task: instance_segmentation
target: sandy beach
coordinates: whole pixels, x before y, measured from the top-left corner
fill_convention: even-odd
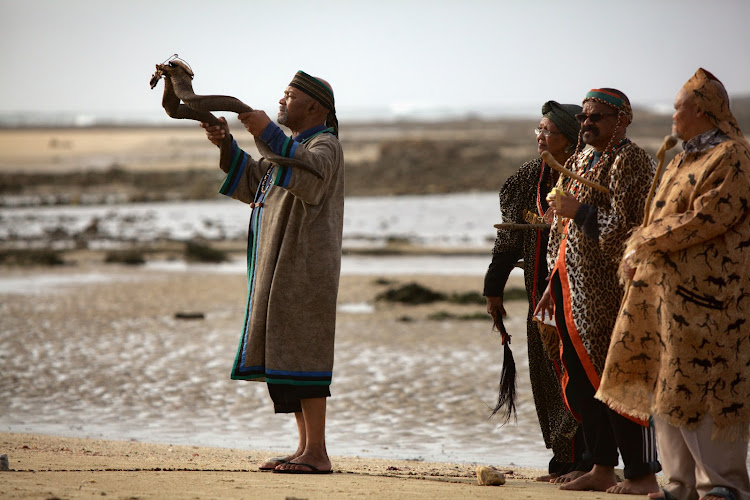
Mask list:
[[[387,250],[401,256],[447,259],[432,273],[393,271],[391,260],[382,271],[343,273],[340,286],[334,378],[328,409],[328,447],[336,474],[314,478],[257,472],[258,461],[290,452],[296,444],[293,418],[273,414],[264,384],[230,381],[229,373],[240,335],[246,291],[242,239],[210,242],[229,251],[239,266],[186,265],[181,260],[184,241],[147,241],[146,265],[105,264],[106,251],[131,240],[106,241],[104,231],[97,233],[99,249],[91,250],[87,229],[62,218],[59,227],[38,239],[1,241],[0,249],[51,248],[69,238],[74,244],[60,247],[65,266],[0,266],[0,423],[0,454],[8,454],[11,472],[0,472],[0,496],[11,498],[77,498],[103,495],[121,498],[616,498],[606,494],[561,492],[556,486],[532,481],[544,472],[550,455],[541,438],[528,379],[525,333],[526,300],[505,303],[518,373],[517,420],[503,427],[488,415],[496,399],[503,349],[481,302],[461,304],[443,300],[418,306],[378,300],[383,292],[413,283],[449,296],[482,291],[482,272],[445,272],[468,254],[460,249],[420,248],[408,242],[389,241]],[[103,192],[116,195],[110,209],[113,215],[127,203],[166,200],[139,196],[159,178],[146,176],[124,186],[131,173],[157,171],[172,173],[185,169],[215,172],[215,150],[207,150],[200,130],[49,130],[7,130],[0,133],[0,172],[5,176],[0,226],[8,223],[18,200],[27,206],[84,203],[86,193],[99,203]],[[347,180],[374,190],[413,187],[420,193],[467,189],[481,171],[456,184],[448,172],[465,154],[495,169],[498,152],[514,169],[530,153],[524,132],[524,147],[502,135],[515,124],[500,124],[488,131],[481,123],[467,122],[462,130],[436,124],[387,144],[404,131],[358,128],[343,139],[348,161]],[[480,464],[508,472],[506,486],[478,487],[474,471]],[[413,171],[436,154],[448,157],[422,185],[409,184]],[[381,180],[384,165],[417,144],[420,156],[395,167]],[[492,240],[467,252],[488,262]],[[190,199],[192,187],[177,184],[176,199]],[[481,186],[486,191],[498,190],[505,173]],[[510,277],[509,288],[523,289],[521,274]],[[28,224],[39,224],[32,208]]]
[[[56,267],[4,268],[0,281],[0,309],[3,319],[0,341],[5,376],[0,383],[2,431],[24,432],[185,444],[272,449],[291,445],[287,437],[294,434],[293,419],[273,416],[264,384],[231,381],[228,375],[236,351],[244,309],[246,282],[244,274],[212,272],[213,266],[189,266],[180,271],[159,270],[159,266],[127,266],[102,263],[100,253],[68,254],[70,264]],[[481,286],[481,276],[433,275],[344,275],[341,280],[337,326],[335,373],[327,420],[332,429],[329,443],[330,453],[468,462],[493,455],[509,463],[535,465],[544,449],[540,440],[528,380],[522,322],[526,309],[524,301],[510,302],[508,328],[513,330],[519,374],[519,424],[504,432],[487,416],[496,394],[502,356],[497,334],[492,332],[481,305],[441,301],[418,306],[375,300],[383,291],[412,283],[447,294],[475,291]],[[200,313],[204,319],[178,320],[178,313]]]
[[[374,298],[389,285],[414,282],[450,294],[478,289],[481,276],[404,275],[395,277],[342,276],[339,304],[371,304],[370,313],[343,306],[339,313],[336,367],[329,410],[329,449],[336,474],[312,478],[257,472],[257,464],[267,457],[283,454],[295,443],[290,419],[272,414],[263,385],[228,380],[244,299],[245,277],[199,271],[173,272],[100,263],[98,253],[70,254],[71,265],[53,268],[4,268],[1,278],[0,311],[4,320],[0,340],[4,374],[0,387],[0,454],[8,454],[11,472],[1,472],[0,496],[10,498],[81,498],[96,495],[123,498],[602,498],[604,494],[560,492],[556,486],[532,481],[543,472],[544,463],[528,466],[543,448],[534,416],[521,331],[514,337],[519,374],[519,422],[502,429],[487,417],[496,389],[501,360],[497,340],[483,321],[431,320],[428,316],[440,311],[457,315],[480,311],[482,306],[439,303],[416,306],[380,302]],[[476,465],[493,466],[508,473],[506,486],[477,486]],[[518,329],[526,309],[524,301],[509,302],[510,328]],[[204,320],[185,321],[174,318],[177,312],[201,312]],[[390,376],[386,367],[398,363],[400,355],[407,362],[397,377]],[[529,443],[536,442],[537,455],[524,455]],[[451,357],[460,365],[448,371]],[[230,441],[215,439],[225,432]],[[429,355],[418,355],[430,344]]]
[[[513,467],[498,467],[506,475],[506,484],[499,486],[479,486],[475,478],[475,467],[463,464],[406,461],[333,456],[334,474],[318,476],[279,474],[256,471],[255,463],[269,456],[268,452],[232,449],[56,437],[37,435],[0,433],[0,453],[9,455],[11,471],[0,472],[0,495],[4,498],[75,499],[99,496],[128,499],[220,499],[393,499],[522,498],[543,500],[562,499],[613,499],[634,497],[593,492],[569,492],[559,490],[557,486],[532,480],[541,470]]]

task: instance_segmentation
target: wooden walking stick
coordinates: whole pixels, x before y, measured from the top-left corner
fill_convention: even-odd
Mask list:
[[[585,178],[567,169],[561,165],[559,163],[552,155],[549,151],[544,151],[540,155],[546,163],[553,169],[565,175],[574,179],[587,186],[609,195],[609,189]]]
[[[662,172],[665,160],[666,151],[677,145],[678,139],[671,135],[666,135],[656,154],[658,161],[657,167],[644,208],[644,215],[642,225],[642,227],[646,227],[648,223],[648,219],[650,214],[650,207],[657,184],[658,185]],[[625,296],[627,296],[632,279],[628,279],[625,285]]]
[[[647,226],[650,210],[650,205],[662,172],[664,164],[666,151],[670,149],[676,145],[678,140],[677,138],[671,135],[666,135],[656,154],[658,161],[657,168],[645,205],[644,210],[643,227]]]

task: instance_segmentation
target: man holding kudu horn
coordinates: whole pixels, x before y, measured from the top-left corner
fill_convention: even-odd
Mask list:
[[[344,157],[340,143],[332,87],[325,81],[299,70],[285,90],[279,104],[278,122],[291,129],[292,137],[287,136],[263,111],[245,111],[237,117],[252,135],[263,157],[256,160],[241,149],[230,134],[226,120],[221,117],[216,125],[202,123],[209,140],[222,148],[220,167],[228,174],[220,193],[250,204],[251,211],[248,240],[248,299],[242,335],[231,375],[233,379],[266,382],[276,413],[294,413],[299,437],[297,450],[287,456],[269,459],[259,469],[279,473],[308,474],[331,473],[332,469],[325,445],[326,398],[330,396],[334,350],[336,306],[340,269],[344,203]]]
[[[659,491],[655,475],[662,468],[657,459],[653,430],[646,421],[637,421],[618,414],[594,397],[599,386],[612,333],[623,292],[617,273],[625,241],[630,231],[642,222],[644,204],[654,173],[654,162],[647,153],[626,137],[627,126],[632,122],[632,109],[626,96],[617,89],[604,88],[589,90],[583,102],[583,112],[576,117],[582,126],[577,152],[565,164],[574,176],[561,175],[556,187],[562,192],[548,198],[556,217],[550,233],[547,257],[551,271],[549,284],[534,313],[554,316],[558,334],[558,344],[564,368],[562,381],[564,394],[569,408],[582,423],[587,452],[594,464],[592,471],[561,485],[561,489],[608,491],[614,493],[644,494]],[[618,449],[624,463],[625,482],[618,484],[614,469],[618,462]],[[581,142],[592,147],[581,152]]]
[[[624,299],[614,331],[607,362],[597,397],[637,419],[652,416],[669,485],[652,498],[685,499],[750,499],[750,483],[746,463],[750,425],[750,357],[748,323],[750,309],[750,146],[738,127],[722,83],[707,71],[700,68],[678,93],[674,102],[673,132],[683,140],[683,152],[677,155],[665,170],[645,224],[628,239],[622,270],[634,279]]]

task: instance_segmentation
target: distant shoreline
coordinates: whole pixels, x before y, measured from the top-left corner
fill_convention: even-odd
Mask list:
[[[0,126],[0,206],[3,196],[46,195],[57,198],[63,203],[89,197],[111,196],[122,201],[153,201],[207,199],[214,195],[223,175],[217,166],[218,152],[207,141],[197,122],[172,120],[165,123],[114,123],[76,126],[50,125]],[[499,191],[506,179],[524,163],[538,156],[532,130],[539,122],[533,117],[484,118],[477,115],[437,120],[408,119],[350,122],[342,126],[340,137],[346,162],[346,196],[369,196]],[[670,116],[638,112],[628,136],[653,155],[672,126]],[[252,137],[232,124],[235,140],[253,157],[259,156]]]

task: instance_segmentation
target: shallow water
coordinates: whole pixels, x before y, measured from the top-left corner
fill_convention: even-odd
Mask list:
[[[0,427],[1,431],[278,451],[282,454],[294,446],[295,425],[292,417],[273,415],[264,384],[232,381],[228,378],[243,312],[244,267],[212,273],[210,267],[164,270],[108,266],[88,272],[82,269],[58,269],[28,273],[16,271],[0,277],[0,367]],[[328,410],[328,448],[332,455],[545,467],[550,456],[541,439],[528,380],[528,362],[525,346],[525,302],[508,302],[506,326],[513,336],[513,352],[518,369],[518,420],[502,427],[488,417],[496,396],[503,351],[496,333],[491,332],[486,321],[401,321],[378,313],[380,305],[370,302],[343,302],[339,308],[334,379]],[[204,321],[176,321],[175,310],[205,310]],[[363,275],[362,284],[385,275],[380,270],[394,268],[390,261],[374,275]]]
[[[221,265],[151,262],[140,268],[116,271],[117,265],[94,270],[70,269],[0,275],[0,429],[7,431],[286,451],[296,428],[292,418],[272,415],[264,385],[231,381],[228,376],[239,335],[238,324],[242,319],[245,263],[242,259]],[[550,456],[541,439],[528,380],[528,362],[525,350],[525,303],[516,303],[505,326],[514,334],[514,355],[518,368],[518,421],[502,427],[487,417],[497,395],[502,352],[496,335],[482,321],[372,321],[378,306],[367,301],[339,304],[335,374],[328,414],[328,445],[330,454],[545,467]],[[496,193],[347,199],[344,240],[350,248],[383,246],[390,239],[406,240],[418,245],[486,248],[487,257],[366,256],[343,253],[342,276],[391,277],[414,274],[482,277],[487,266],[494,233],[493,224],[499,222]],[[46,239],[53,233],[74,236],[96,222],[97,236],[92,242],[106,247],[113,240],[167,238],[172,239],[242,237],[246,232],[248,207],[230,200],[204,202],[85,207],[51,207],[0,210],[0,238]],[[173,318],[174,307],[207,309],[206,321],[181,322]],[[193,290],[205,287],[211,292],[194,300]]]
[[[114,241],[144,242],[165,239],[184,241],[198,237],[214,240],[246,238],[250,210],[247,205],[230,199],[221,198],[210,201],[159,203],[139,203],[81,206],[48,206],[28,208],[0,208],[0,239],[33,241],[54,238],[60,240],[84,236],[91,247],[106,248]],[[344,247],[378,247],[393,239],[411,242],[417,245],[451,247],[490,247],[496,233],[492,225],[500,221],[497,193],[484,193],[407,196],[354,197],[345,199]]]
[[[399,275],[420,274],[443,275],[466,275],[483,276],[491,259],[488,251],[487,256],[448,256],[432,255],[404,256],[395,255],[391,256],[352,255],[346,253],[342,254],[341,275]],[[146,263],[145,268],[161,271],[186,272],[205,271],[215,273],[240,274],[246,273],[246,263],[242,258],[231,262],[214,265],[197,264],[180,261],[150,261]],[[520,268],[513,271],[522,275]],[[0,288],[3,281],[0,277]]]
[[[6,431],[285,451],[297,431],[292,417],[273,415],[264,384],[231,381],[228,375],[239,336],[238,327],[242,314],[243,268],[237,273],[184,272],[112,266],[89,273],[74,269],[43,271],[22,279],[17,275],[0,277],[0,313],[4,319],[0,335],[0,360],[5,370],[0,382],[0,428]],[[522,320],[526,308],[520,302],[507,326],[518,334],[515,356],[519,371],[519,422],[499,429],[497,421],[487,419],[496,394],[502,350],[487,322],[424,321],[374,320],[377,304],[363,303],[341,307],[338,323],[334,381],[328,411],[329,453],[342,455],[544,466],[549,458],[539,435],[528,380]],[[206,312],[206,321],[178,321],[171,313],[177,305],[187,308],[193,304],[181,297],[195,294],[201,310]],[[9,289],[21,281],[27,281],[25,289]]]

